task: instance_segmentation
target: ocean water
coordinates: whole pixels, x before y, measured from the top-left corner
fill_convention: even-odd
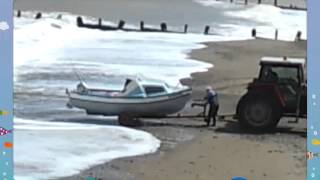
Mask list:
[[[90,86],[100,86],[117,89],[122,88],[125,77],[138,75],[163,80],[173,85],[177,84],[181,78],[189,77],[191,73],[205,71],[214,65],[190,59],[187,54],[193,49],[205,47],[200,42],[250,39],[250,31],[253,27],[257,27],[258,35],[270,38],[274,37],[271,30],[279,29],[279,38],[285,40],[293,40],[297,31],[301,30],[305,36],[306,22],[305,23],[306,13],[302,11],[283,10],[270,6],[264,5],[241,8],[225,3],[203,0],[196,0],[197,3],[207,8],[219,8],[223,13],[225,23],[212,21],[211,25],[215,27],[216,35],[208,36],[197,34],[175,34],[111,31],[107,32],[78,28],[75,23],[76,15],[64,12],[61,20],[55,19],[60,12],[45,13],[43,18],[39,20],[33,20],[34,12],[24,12],[22,18],[15,18],[14,41],[15,123],[15,179],[38,180],[72,175],[91,166],[111,160],[115,158],[155,152],[160,145],[160,141],[148,133],[117,126],[116,117],[88,117],[83,111],[76,109],[67,109],[65,105],[67,101],[65,93],[65,88],[74,88],[78,81],[75,72],[81,73]],[[87,21],[96,22],[97,20],[91,17],[85,17]],[[104,24],[114,24],[111,22],[104,22]]]
[[[155,152],[160,145],[160,141],[148,133],[144,132],[117,126],[86,125],[84,124],[48,122],[35,121],[15,118],[15,145],[15,179],[28,180],[55,178],[78,173],[80,170],[88,168],[94,165],[100,164],[115,158],[126,156],[131,156]]]
[[[307,15],[306,11],[298,11],[282,9],[275,7],[272,5],[264,5],[266,4],[259,5],[251,4],[247,5],[245,9],[230,9],[230,7],[239,6],[244,6],[240,4],[232,4],[219,1],[211,0],[193,0],[196,2],[206,7],[219,8],[227,9],[222,13],[228,18],[238,18],[238,20],[231,23],[221,24],[216,24],[213,20],[212,25],[217,28],[217,33],[224,35],[243,37],[244,35],[249,34],[254,27],[257,31],[257,36],[264,38],[274,39],[275,35],[275,31],[278,30],[278,39],[280,40],[293,41],[298,31],[302,31],[302,39],[307,39],[307,32],[306,27],[307,19]]]

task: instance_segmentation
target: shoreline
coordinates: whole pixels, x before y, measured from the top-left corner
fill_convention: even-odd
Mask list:
[[[179,179],[206,179],[214,177],[221,179],[231,179],[230,175],[242,175],[250,179],[272,180],[270,179],[299,180],[305,176],[305,160],[304,156],[306,140],[305,136],[306,120],[296,125],[287,124],[286,120],[282,120],[276,133],[255,135],[246,133],[240,130],[236,122],[218,122],[216,128],[205,128],[203,122],[190,119],[178,119],[172,120],[164,119],[162,120],[143,120],[143,125],[136,128],[150,133],[161,140],[161,145],[157,152],[152,154],[116,159],[101,165],[96,166],[84,171],[77,175],[60,179],[67,180],[81,179],[91,175],[101,179],[113,180],[130,179],[135,180],[172,178]],[[246,88],[246,82],[252,79],[257,72],[259,60],[261,56],[281,55],[306,56],[306,42],[288,42],[257,39],[253,40],[220,42],[205,42],[206,48],[192,50],[189,54],[190,58],[209,63],[214,61],[215,68],[209,68],[207,72],[192,73],[192,85],[195,97],[200,97],[203,93],[203,88],[208,84],[213,85],[217,88],[221,102],[221,113],[228,113],[234,110],[235,104]],[[182,113],[193,113],[200,111],[187,107]],[[246,163],[247,167],[241,166],[237,163]],[[269,166],[276,162],[280,166]],[[257,165],[261,168],[256,169]],[[240,68],[244,67],[245,71]],[[219,162],[219,166],[215,162]],[[262,166],[261,162],[265,162]]]

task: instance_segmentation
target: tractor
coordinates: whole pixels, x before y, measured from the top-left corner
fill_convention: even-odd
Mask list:
[[[306,118],[307,110],[307,90],[306,67],[306,58],[272,57],[262,57],[260,63],[260,70],[259,77],[252,80],[252,82],[248,84],[246,94],[241,97],[238,103],[236,111],[236,116],[240,124],[240,126],[248,130],[259,131],[268,131],[275,128],[282,117],[296,117],[295,121],[290,122],[298,122],[299,118],[303,117]]]

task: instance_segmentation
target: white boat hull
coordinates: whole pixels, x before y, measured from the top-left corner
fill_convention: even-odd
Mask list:
[[[191,98],[191,89],[186,90],[174,93],[152,97],[132,97],[128,98],[120,97],[105,97],[88,95],[84,95],[73,92],[69,93],[69,105],[82,109],[86,110],[87,114],[100,115],[107,115],[105,116],[114,115],[123,115],[136,117],[157,116],[164,116],[169,114],[173,114],[183,109],[186,104]]]

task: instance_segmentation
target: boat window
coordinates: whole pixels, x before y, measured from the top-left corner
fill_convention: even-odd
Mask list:
[[[153,94],[164,93],[165,91],[165,89],[163,87],[159,86],[144,86],[145,91],[147,95]]]

